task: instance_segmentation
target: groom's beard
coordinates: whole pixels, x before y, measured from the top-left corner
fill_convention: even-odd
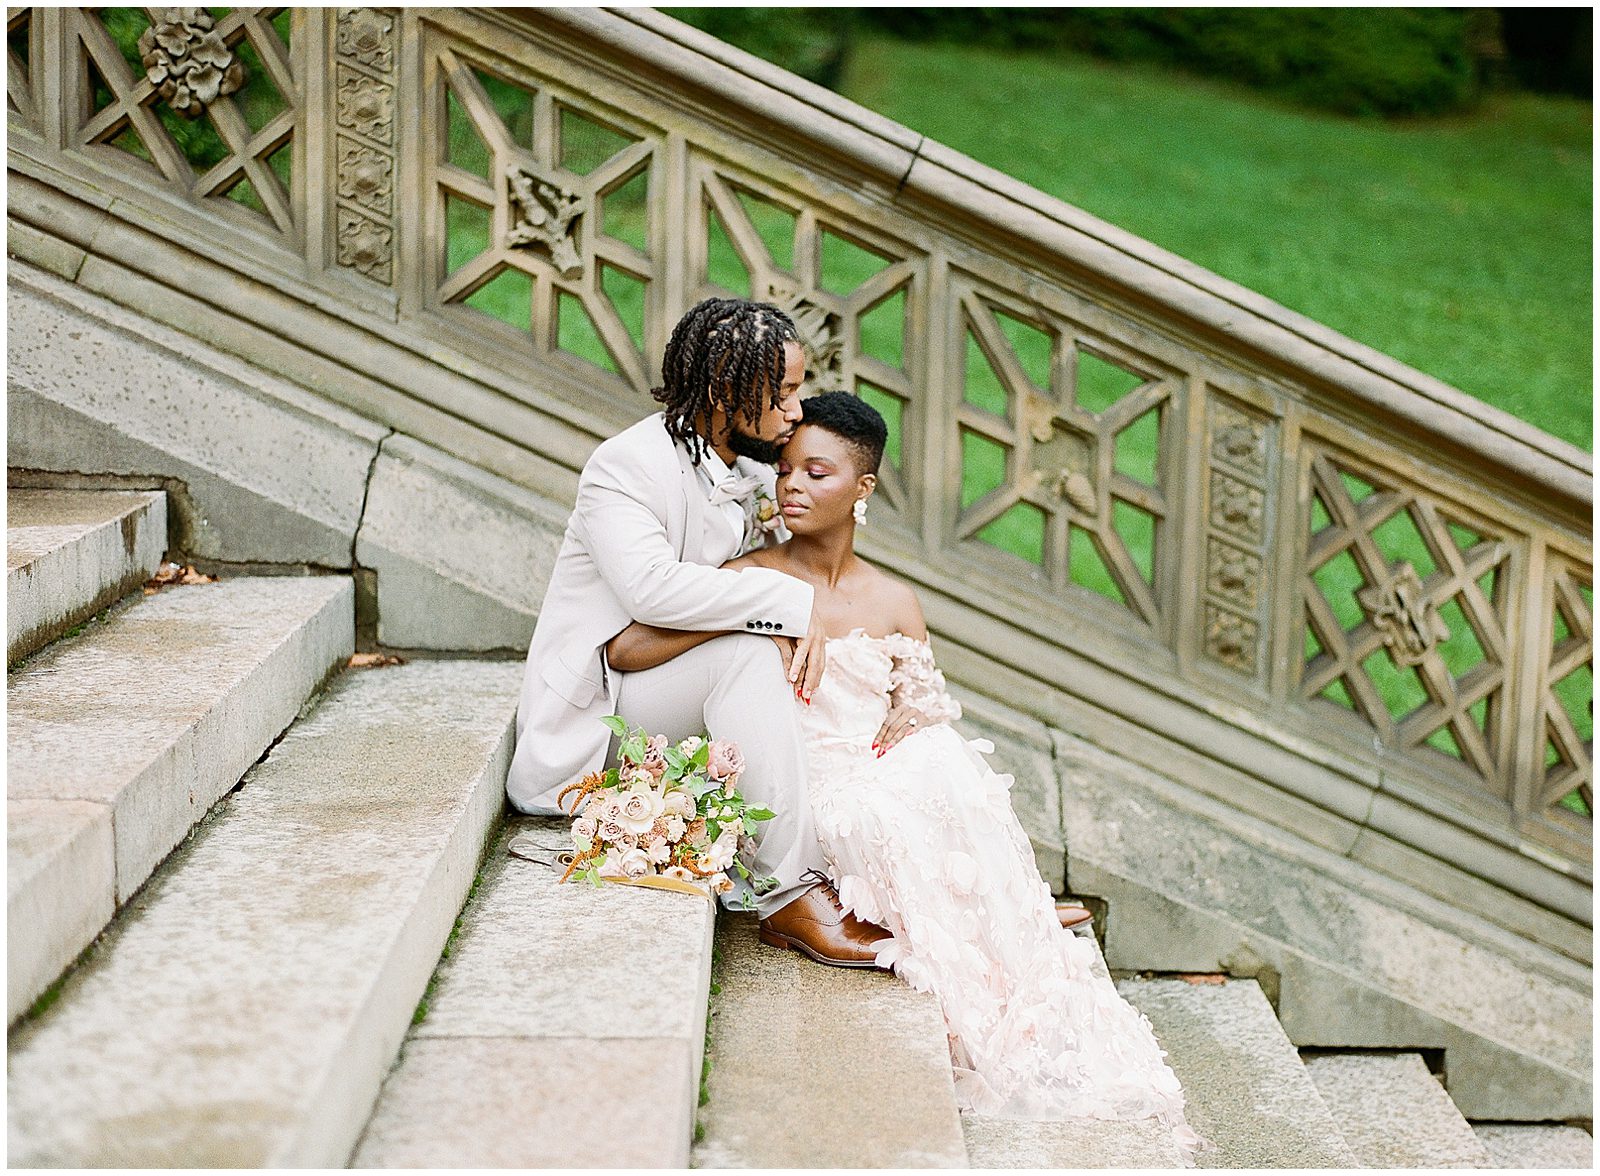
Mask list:
[[[730,424],[728,443],[736,455],[745,457],[767,465],[774,465],[779,461],[783,447],[781,442],[767,441],[755,436],[743,432],[735,425]]]

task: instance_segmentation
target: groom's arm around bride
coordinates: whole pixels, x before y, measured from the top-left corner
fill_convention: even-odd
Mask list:
[[[874,966],[873,946],[887,934],[844,915],[829,885],[812,821],[804,745],[795,703],[796,686],[808,697],[820,681],[827,642],[809,584],[770,568],[720,569],[756,535],[756,495],[773,495],[777,454],[800,421],[804,358],[793,323],[773,306],[741,300],[710,299],[696,306],[674,329],[663,359],[663,386],[654,393],[665,409],[602,443],[587,462],[532,640],[517,719],[517,743],[506,789],[515,808],[554,815],[560,788],[607,763],[612,734],[599,720],[610,713],[673,740],[702,732],[739,744],[746,762],[740,788],[747,800],[776,814],[759,832],[746,862],[755,878],[772,880],[759,894],[742,881],[723,901],[755,907],[773,936],[825,962],[858,967]],[[658,665],[626,674],[614,672],[604,657],[607,642],[635,621],[659,628],[717,634]],[[772,637],[797,639],[789,659]]]

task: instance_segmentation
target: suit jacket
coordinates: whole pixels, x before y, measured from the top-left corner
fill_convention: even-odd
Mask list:
[[[705,489],[687,454],[667,433],[659,412],[601,443],[586,463],[530,646],[516,721],[517,742],[507,781],[508,799],[523,813],[557,814],[555,796],[564,785],[603,766],[611,733],[600,720],[613,712],[620,677],[605,664],[604,645],[633,620],[671,629],[706,631],[729,630],[800,637],[808,630],[814,589],[807,583],[771,569],[723,570],[701,562],[709,503]],[[773,470],[741,459],[734,472],[761,475],[770,496],[776,483]]]

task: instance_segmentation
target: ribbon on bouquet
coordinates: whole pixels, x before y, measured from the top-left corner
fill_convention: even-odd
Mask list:
[[[575,855],[571,849],[560,849],[542,844],[529,833],[524,832],[511,839],[506,849],[510,855],[558,870],[564,870],[571,865]],[[709,888],[687,880],[656,875],[648,875],[638,879],[614,877],[601,877],[602,882],[665,890],[699,896],[715,902]]]

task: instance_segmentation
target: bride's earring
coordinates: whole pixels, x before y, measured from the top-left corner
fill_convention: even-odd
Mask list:
[[[866,525],[867,511],[867,503],[865,498],[861,498],[856,500],[853,507],[853,516],[857,525],[862,526]]]

